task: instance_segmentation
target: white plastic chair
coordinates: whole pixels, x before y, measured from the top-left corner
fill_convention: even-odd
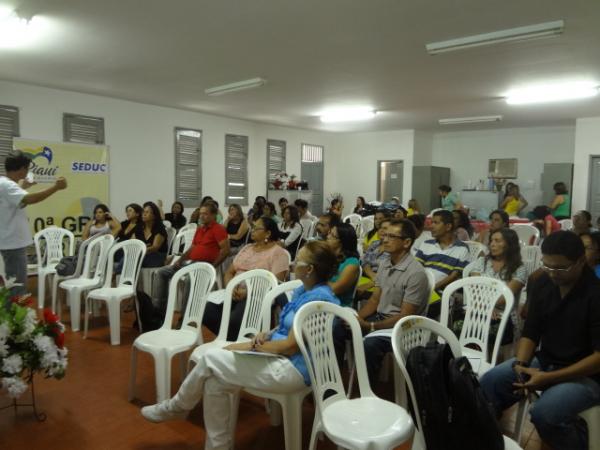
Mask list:
[[[195,223],[188,223],[181,228],[179,229],[179,233],[181,233],[192,230],[195,232],[197,229],[198,225]]]
[[[558,222],[562,230],[568,231],[573,229],[573,223],[572,219],[562,219],[564,220],[559,220]]]
[[[600,450],[600,406],[597,405],[582,412],[583,413],[578,414],[586,421],[588,430],[588,450]]]
[[[467,278],[471,276],[471,273],[477,262],[476,260],[475,260],[466,265],[462,273],[462,278]]]
[[[168,229],[172,228],[172,223],[168,220],[163,220],[163,225],[164,225],[166,229]]]
[[[231,343],[227,338],[229,325],[233,291],[238,284],[242,283],[246,283],[247,295],[245,309],[237,341],[249,340],[249,336],[254,336],[259,332],[263,331],[263,304],[265,297],[269,291],[278,285],[278,281],[274,274],[266,270],[260,269],[254,269],[235,276],[227,285],[223,297],[223,312],[218,334],[215,340],[197,347],[191,355],[188,362],[196,364],[206,350],[215,347],[223,347]]]
[[[302,239],[307,240],[311,237],[313,231],[315,226],[315,223],[310,219],[303,219],[299,221],[301,225],[303,230],[302,233]]]
[[[498,280],[487,277],[475,276],[455,281],[445,288],[442,295],[440,324],[448,326],[451,296],[456,290],[463,289],[463,299],[465,311],[465,315],[459,339],[463,354],[473,361],[479,359],[479,365],[472,361],[473,369],[480,376],[496,365],[503,334],[514,304],[514,297],[512,292],[503,281]],[[488,347],[489,333],[493,312],[499,297],[503,297],[505,302],[491,357],[488,353]],[[481,350],[466,347],[473,344]]]
[[[440,338],[448,344],[454,357],[457,358],[461,356],[461,347],[455,336],[450,330],[434,320],[418,316],[408,316],[399,320],[394,327],[392,334],[392,347],[398,369],[402,376],[402,387],[407,386],[411,398],[413,411],[419,411],[418,404],[411,379],[406,369],[406,361],[408,354],[412,348],[426,345],[431,339],[433,333],[439,341]],[[419,431],[423,429],[421,421],[420,414],[415,414],[417,423],[417,430],[413,441],[412,450],[425,450],[426,448],[423,434]],[[516,443],[504,435],[504,444],[505,450],[515,450],[520,448]],[[400,400],[403,407],[408,407],[408,401],[404,388]]]
[[[360,241],[362,242],[368,232],[375,228],[375,216],[367,216],[362,218],[360,222]]]
[[[71,231],[53,226],[44,229],[36,233],[34,237],[34,241],[37,259],[38,295],[38,309],[44,308],[45,298],[46,277],[51,277],[56,274],[56,266],[64,256],[72,256],[74,251],[74,236]],[[68,253],[64,254],[63,247],[65,239],[67,240],[66,244],[67,252]],[[46,248],[41,249],[44,243]]]
[[[134,399],[137,359],[137,351],[149,352],[153,357],[155,365],[157,403],[171,397],[171,360],[176,354],[180,354],[182,374],[186,373],[186,367],[185,352],[198,345],[203,343],[201,328],[207,296],[215,280],[216,272],[212,265],[205,263],[196,263],[185,267],[176,272],[170,283],[168,301],[165,320],[160,329],[144,333],[137,337],[132,346],[130,382],[129,387],[129,400]],[[178,290],[178,284],[183,277],[189,277],[189,293],[181,329],[173,329],[172,324]]]
[[[522,245],[538,245],[540,240],[540,232],[538,228],[530,224],[513,224],[510,228],[514,230],[517,234]]]
[[[353,213],[344,217],[342,222],[345,223],[347,221],[352,225],[355,230],[357,236],[361,236],[362,232],[361,229],[361,224],[363,217],[358,214]]]
[[[136,296],[136,290],[137,282],[143,259],[146,253],[146,243],[136,239],[131,239],[114,245],[109,252],[106,276],[103,286],[88,292],[85,302],[84,325],[84,339],[87,338],[89,319],[89,312],[92,300],[103,301],[107,303],[111,345],[120,345],[120,317],[121,311],[120,307],[121,301]],[[114,268],[114,255],[121,250],[123,251],[123,264],[117,287],[112,287],[112,279]],[[138,316],[138,323],[142,324]]]
[[[443,208],[435,208],[431,210],[427,216],[428,217],[432,217],[434,213],[438,212],[439,211],[443,210]]]
[[[3,284],[3,286],[5,282],[6,284],[7,278],[5,270],[5,266],[3,258],[1,254],[0,255],[0,278]]]
[[[521,247],[521,253],[522,261],[526,268],[528,277],[534,272],[541,267],[541,256],[542,256],[540,247],[536,245],[525,245]]]
[[[167,253],[170,253],[173,242],[177,234],[177,230],[175,228],[169,227],[167,229],[166,227],[167,237]]]
[[[104,281],[106,271],[108,254],[110,249],[114,242],[114,237],[110,234],[104,234],[95,239],[87,246],[81,276],[77,278],[68,279],[59,283],[59,287],[66,291],[67,302],[70,310],[71,328],[74,331],[79,331],[80,327],[81,305],[81,294],[93,289],[101,286]],[[60,317],[60,301],[56,306],[56,312]]]
[[[470,261],[475,261],[480,256],[482,256],[488,253],[488,249],[484,244],[474,241],[465,241],[464,244],[468,245],[469,251],[469,255]]]
[[[305,360],[309,373],[316,405],[316,410],[309,449],[315,450],[318,433],[324,433],[337,445],[349,449],[382,450],[396,447],[410,440],[414,432],[414,426],[411,418],[405,409],[391,402],[376,397],[371,389],[367,374],[361,330],[355,315],[351,310],[326,302],[315,301],[305,304],[295,315],[293,329],[296,340]],[[352,336],[360,397],[351,399],[347,397],[337,361],[332,336],[333,322],[338,317],[349,324]]]

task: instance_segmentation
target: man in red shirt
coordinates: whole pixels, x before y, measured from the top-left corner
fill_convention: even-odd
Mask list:
[[[216,222],[216,217],[218,209],[213,202],[207,202],[200,207],[199,217],[200,225],[195,234],[192,245],[177,261],[171,265],[166,266],[158,270],[156,280],[156,290],[158,303],[157,306],[165,311],[166,307],[168,294],[168,284],[173,275],[182,267],[197,262],[206,262],[210,263],[216,267],[223,262],[225,258],[229,255],[230,249],[228,238],[228,234],[225,228]]]

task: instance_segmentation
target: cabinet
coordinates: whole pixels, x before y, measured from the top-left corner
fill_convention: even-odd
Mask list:
[[[438,190],[439,185],[449,185],[450,179],[450,169],[445,167],[429,166],[413,166],[412,187],[412,198],[415,198],[419,204],[423,213],[427,213],[432,209],[440,207],[440,198]]]

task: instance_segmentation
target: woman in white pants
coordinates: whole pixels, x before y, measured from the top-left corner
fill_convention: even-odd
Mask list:
[[[232,344],[222,349],[212,349],[206,352],[184,381],[174,397],[157,404],[142,408],[141,413],[148,420],[155,422],[185,418],[191,409],[203,398],[204,423],[207,436],[205,449],[218,450],[232,449],[233,437],[229,434],[231,415],[229,394],[238,391],[243,387],[262,389],[280,393],[293,392],[310,383],[308,371],[291,329],[295,313],[306,303],[318,300],[341,304],[326,283],[337,270],[337,257],[324,242],[312,241],[300,250],[297,256],[294,269],[296,277],[304,284],[294,291],[292,300],[282,309],[279,326],[270,332],[257,335],[252,341]],[[274,353],[282,356],[264,357],[236,353],[231,350]]]

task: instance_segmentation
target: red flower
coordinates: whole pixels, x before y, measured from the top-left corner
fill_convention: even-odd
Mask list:
[[[59,320],[58,316],[51,311],[51,309],[47,308],[45,309],[44,310],[44,321],[49,324],[53,324],[58,322]]]
[[[61,349],[64,347],[64,342],[65,338],[64,333],[59,333],[55,336],[54,340],[57,347]]]

